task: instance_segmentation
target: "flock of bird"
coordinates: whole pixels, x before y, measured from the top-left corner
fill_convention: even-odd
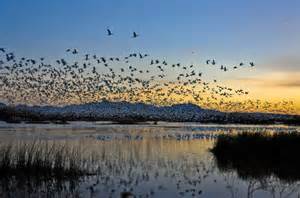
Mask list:
[[[143,102],[148,104],[167,105],[190,102],[208,108],[230,111],[274,111],[291,112],[293,109],[293,103],[289,101],[284,101],[277,103],[271,103],[266,101],[246,99],[249,91],[242,89],[236,89],[224,85],[216,79],[208,80],[204,73],[205,67],[212,66],[217,70],[224,72],[229,72],[244,67],[255,67],[254,62],[241,62],[233,66],[229,66],[219,65],[215,59],[206,60],[202,65],[189,64],[187,65],[179,62],[171,63],[166,60],[152,57],[148,54],[139,52],[135,53],[130,53],[126,56],[120,57],[106,57],[93,54],[80,53],[79,49],[66,49],[66,57],[46,62],[46,58],[42,57],[37,59],[22,57],[17,57],[13,52],[9,52],[4,48],[0,48],[0,99],[10,104],[62,105],[95,102],[105,99],[111,101]],[[235,101],[236,96],[245,96],[243,102]],[[107,29],[107,35],[112,36],[115,34],[109,29]],[[132,35],[134,39],[139,36],[135,31]]]

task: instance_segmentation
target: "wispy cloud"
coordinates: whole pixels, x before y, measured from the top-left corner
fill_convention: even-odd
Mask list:
[[[300,79],[296,80],[291,80],[284,82],[279,82],[275,85],[277,86],[286,87],[299,87],[300,89]]]
[[[257,76],[253,77],[236,78],[234,81],[243,82],[249,84],[247,85],[266,87],[266,86],[271,87],[269,86],[276,87],[284,87],[288,88],[288,87],[292,88],[299,87],[300,89],[300,72],[293,72],[289,71],[287,72],[274,72],[267,74]]]
[[[296,56],[291,55],[287,56],[283,56],[274,58],[272,60],[266,61],[267,62],[263,64],[263,67],[274,70],[279,71],[299,71],[300,73],[300,56]]]

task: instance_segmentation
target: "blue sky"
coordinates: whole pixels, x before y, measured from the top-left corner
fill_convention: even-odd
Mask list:
[[[0,44],[21,53],[35,54],[38,52],[42,54],[55,54],[68,47],[77,47],[81,49],[92,50],[101,53],[122,53],[128,50],[143,49],[157,54],[175,57],[179,55],[183,57],[188,56],[190,51],[196,51],[203,56],[214,56],[220,59],[228,60],[253,58],[264,61],[278,55],[296,56],[300,49],[300,40],[299,36],[300,30],[300,1],[294,0],[287,1],[271,0],[261,1],[255,0],[251,1],[235,0],[230,1],[198,0],[175,0],[171,1],[153,0],[149,1],[135,0],[127,1],[105,0],[50,0],[0,0],[0,22],[1,26],[0,37]],[[107,39],[105,30],[109,26],[115,33],[114,39]],[[129,38],[132,31],[138,31],[141,35],[140,39],[133,41]]]

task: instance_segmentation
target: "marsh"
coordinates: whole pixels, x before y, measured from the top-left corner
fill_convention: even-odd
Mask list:
[[[242,132],[278,133],[289,132],[299,132],[300,128],[277,125],[268,126],[256,125],[204,125],[193,123],[171,123],[165,122],[136,124],[117,124],[109,122],[71,122],[65,125],[47,124],[8,124],[3,122],[0,126],[1,152],[10,145],[11,149],[10,154],[11,165],[17,163],[13,162],[23,156],[25,161],[30,155],[33,163],[44,151],[49,153],[37,162],[49,162],[51,167],[55,167],[55,163],[60,162],[59,176],[51,173],[43,175],[37,171],[30,173],[30,166],[18,172],[16,166],[13,172],[1,172],[0,197],[120,197],[125,194],[137,197],[261,197],[297,197],[300,189],[299,179],[287,180],[265,171],[260,172],[253,170],[253,174],[261,173],[261,177],[251,177],[252,171],[248,169],[248,178],[240,174],[244,164],[240,164],[241,169],[223,169],[211,151],[220,135]],[[35,154],[29,155],[33,150]],[[2,154],[1,163],[4,159]]]

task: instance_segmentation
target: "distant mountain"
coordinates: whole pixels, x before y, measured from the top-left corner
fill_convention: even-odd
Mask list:
[[[75,121],[79,120],[86,121],[107,120],[119,122],[127,122],[154,121],[167,121],[186,122],[219,123],[234,123],[257,124],[268,124],[280,122],[283,123],[300,123],[300,119],[299,116],[275,114],[257,113],[227,113],[213,110],[205,109],[193,104],[178,104],[170,106],[158,106],[141,103],[117,102],[102,101],[102,102],[74,105],[70,105],[61,107],[51,106],[32,106],[20,105],[13,107],[0,105],[0,120],[13,121],[19,120],[22,121],[39,121],[54,120]]]
[[[51,119],[60,118],[58,119],[77,120],[146,120],[161,120],[170,121],[174,120],[179,121],[197,121],[219,114],[223,114],[220,112],[211,110],[203,109],[196,105],[190,104],[181,104],[169,106],[157,106],[148,104],[140,103],[118,102],[113,102],[103,101],[103,102],[83,104],[79,105],[70,105],[62,107],[44,106],[16,106],[15,109],[21,112],[30,112],[37,115]]]

